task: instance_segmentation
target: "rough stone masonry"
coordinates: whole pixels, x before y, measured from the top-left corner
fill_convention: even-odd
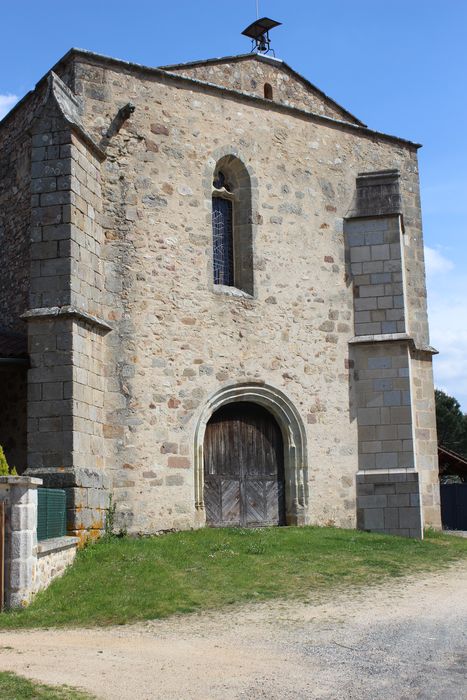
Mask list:
[[[0,124],[0,236],[3,260],[0,272],[0,320],[2,338],[27,336],[29,367],[3,363],[1,371],[18,400],[2,407],[10,419],[0,418],[0,441],[25,460],[23,420],[27,384],[27,460],[16,467],[68,491],[69,534],[83,536],[100,534],[112,493],[116,526],[138,534],[205,524],[203,445],[205,429],[213,413],[228,402],[249,401],[265,406],[280,426],[284,442],[286,522],[354,527],[419,537],[424,526],[440,526],[434,398],[427,316],[416,143],[373,131],[280,60],[253,54],[154,69],[71,49]],[[233,202],[233,284],[214,284],[212,224],[213,180],[221,166],[230,182],[220,194]]]

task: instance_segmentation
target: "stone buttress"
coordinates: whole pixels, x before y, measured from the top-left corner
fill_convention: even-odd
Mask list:
[[[351,385],[352,413],[358,424],[357,525],[362,529],[409,536],[422,537],[424,525],[439,527],[439,497],[437,479],[437,449],[431,357],[435,351],[429,346],[425,296],[420,217],[417,202],[404,200],[401,195],[400,176],[397,169],[361,174],[357,177],[356,202],[346,221],[345,229],[348,263],[354,296],[354,337],[350,342],[350,356],[353,361],[353,379]],[[409,197],[417,198],[418,182],[405,184]]]
[[[100,298],[102,287],[100,251],[102,234],[98,218],[101,207],[100,164],[104,156],[80,125],[80,104],[66,86],[54,73],[49,73],[46,97],[32,124],[30,283],[29,308],[23,316],[28,325],[28,340],[31,365],[28,376],[28,475],[42,477],[45,486],[60,487],[67,489],[68,533],[81,536],[98,534],[104,529],[105,511],[108,505],[108,480],[103,470],[102,416],[104,391],[102,352],[103,336],[111,329],[101,318],[102,311]]]

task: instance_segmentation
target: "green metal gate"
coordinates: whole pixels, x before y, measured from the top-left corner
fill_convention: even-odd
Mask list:
[[[43,540],[58,537],[66,535],[66,494],[64,489],[58,489],[38,488],[37,533],[37,540]]]

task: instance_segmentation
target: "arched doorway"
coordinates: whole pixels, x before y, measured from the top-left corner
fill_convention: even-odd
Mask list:
[[[275,387],[260,381],[256,382],[247,381],[243,383],[236,383],[223,386],[213,393],[201,409],[194,434],[194,494],[196,514],[196,522],[200,527],[206,524],[204,476],[204,449],[206,428],[212,416],[222,407],[228,404],[244,402],[262,406],[274,417],[280,427],[284,446],[285,512],[286,525],[305,525],[309,522],[308,507],[308,467],[306,437],[306,432],[299,413],[290,399],[284,392]]]
[[[281,430],[274,416],[263,406],[250,402],[237,401],[220,407],[211,417],[206,426],[204,441],[204,501],[206,512],[206,523],[211,526],[237,526],[250,527],[270,525],[280,525],[285,523],[284,455],[284,445]]]

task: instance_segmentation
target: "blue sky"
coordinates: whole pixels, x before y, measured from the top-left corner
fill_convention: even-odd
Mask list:
[[[325,3],[302,0],[259,0],[260,16],[269,16],[284,24],[270,33],[277,55],[371,127],[425,144],[419,153],[432,344],[441,351],[434,363],[436,385],[456,397],[467,412],[467,272],[467,143],[466,132],[467,0],[392,0],[383,4],[368,0],[329,0]],[[150,66],[249,52],[250,44],[240,33],[256,16],[256,0],[220,3],[209,0],[181,0],[171,3],[160,0],[80,0],[79,4],[54,0],[1,3],[0,82],[0,115],[6,112],[72,45]]]

